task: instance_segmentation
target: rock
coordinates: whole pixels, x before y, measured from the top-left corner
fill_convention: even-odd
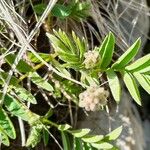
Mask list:
[[[150,121],[149,120],[145,120],[143,123],[143,126],[145,138],[146,146],[145,150],[149,150],[150,148]]]

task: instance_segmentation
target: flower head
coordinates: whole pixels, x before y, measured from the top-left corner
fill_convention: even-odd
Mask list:
[[[95,67],[95,66],[99,59],[99,52],[95,50],[93,51],[89,51],[84,54],[85,60],[84,59],[85,68],[88,69]]]
[[[95,111],[99,109],[101,105],[102,106],[103,106],[107,104],[107,99],[109,95],[108,91],[107,91],[102,87],[96,86],[92,86],[88,88],[87,89],[87,90],[82,93],[80,93],[79,98],[79,106],[84,108],[88,111]]]

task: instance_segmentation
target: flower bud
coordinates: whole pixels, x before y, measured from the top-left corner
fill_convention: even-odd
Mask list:
[[[99,56],[99,52],[97,51],[89,51],[84,54],[85,60],[84,59],[85,68],[88,69],[95,67],[96,63],[98,62]]]

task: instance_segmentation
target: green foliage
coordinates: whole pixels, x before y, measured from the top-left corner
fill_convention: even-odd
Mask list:
[[[125,72],[123,76],[123,81],[124,79],[125,84],[129,91],[134,100],[140,105],[141,105],[141,100],[140,95],[137,84],[136,84],[135,80],[132,75],[132,74]]]
[[[84,55],[84,54],[87,50],[87,44],[84,38],[81,39],[76,36],[74,32],[72,32],[72,38],[68,37],[66,33],[65,32],[60,30],[57,33],[54,29],[54,35],[46,33],[49,38],[53,46],[55,51],[58,55],[59,58],[65,62],[64,66],[76,69],[79,69],[83,67]]]
[[[70,142],[68,134],[62,131],[61,130],[61,135],[62,139],[63,147],[65,150],[70,150],[71,148]]]
[[[53,87],[49,84],[51,83],[49,83],[41,77],[35,72],[30,72],[28,76],[34,84],[35,84],[39,87],[51,92],[52,90],[53,92]]]
[[[150,85],[148,80],[145,75],[141,74],[137,72],[136,72],[133,74],[134,76],[142,87],[143,87],[144,90],[148,92],[146,93],[149,93],[150,95]]]
[[[0,142],[6,146],[10,146],[10,139],[13,140],[16,138],[17,129],[15,129],[12,118],[16,117],[27,123],[30,129],[25,146],[33,148],[42,140],[45,146],[49,144],[50,136],[57,142],[57,137],[53,137],[52,132],[58,132],[58,141],[61,141],[61,145],[64,150],[87,150],[110,149],[115,150],[114,141],[118,138],[122,131],[122,126],[105,135],[93,135],[90,129],[74,129],[67,121],[70,119],[63,121],[57,119],[62,116],[67,118],[70,114],[72,125],[75,118],[73,113],[78,110],[80,99],[81,96],[85,96],[84,90],[90,89],[93,92],[91,100],[96,100],[95,105],[99,106],[98,102],[101,102],[100,108],[107,108],[107,99],[109,95],[108,90],[101,87],[108,82],[109,87],[113,97],[118,104],[121,98],[121,81],[123,81],[133,99],[141,106],[142,102],[138,88],[139,84],[143,89],[150,94],[150,54],[147,55],[134,61],[136,55],[140,48],[141,42],[140,38],[133,43],[117,61],[113,60],[113,56],[115,51],[115,37],[113,33],[109,32],[99,47],[95,47],[91,49],[92,46],[88,44],[84,37],[79,36],[74,31],[70,32],[70,26],[65,27],[67,33],[60,29],[56,32],[57,26],[57,21],[64,24],[70,21],[73,23],[77,21],[84,21],[90,14],[90,5],[88,1],[78,1],[80,0],[64,1],[60,0],[53,8],[50,14],[43,14],[46,8],[50,8],[46,3],[46,1],[34,1],[30,0],[30,3],[27,2],[15,5],[18,13],[21,9],[17,7],[27,3],[29,11],[31,6],[35,16],[30,16],[32,20],[27,17],[26,19],[31,26],[35,26],[29,37],[24,34],[28,41],[33,36],[33,46],[35,46],[41,33],[43,34],[42,29],[49,33],[46,34],[51,43],[51,53],[42,53],[36,52],[36,54],[31,52],[24,52],[24,57],[17,64],[15,70],[10,70],[14,67],[14,63],[18,58],[20,48],[26,50],[22,46],[23,36],[20,43],[17,37],[21,37],[23,27],[17,26],[20,33],[19,35],[16,29],[16,36],[13,36],[11,27],[8,22],[6,24],[5,16],[1,22],[5,24],[0,26],[0,32],[4,32],[1,45],[5,47],[0,48],[1,59],[0,62],[0,73]],[[39,102],[37,94],[39,94],[43,96],[42,100],[46,101],[49,107],[44,115],[42,109],[44,106]],[[34,34],[43,22],[43,26],[39,32],[39,34]],[[19,15],[19,20],[25,20],[21,16],[16,13],[16,19]],[[21,22],[28,28],[32,30],[24,21]],[[7,38],[8,34],[11,37],[9,42]],[[38,17],[43,16],[45,16],[38,21]],[[92,89],[91,87],[96,87],[98,91]],[[28,10],[24,9],[26,13],[24,14],[28,14]],[[60,117],[54,119],[55,115]],[[34,111],[34,107],[39,109]],[[46,17],[48,18],[46,20],[42,19]],[[6,32],[11,30],[10,34]],[[26,49],[28,50],[29,46],[27,45]],[[33,23],[33,19],[37,24]],[[13,71],[12,75],[9,71]],[[59,106],[63,108],[59,110]],[[38,55],[41,59],[39,61]],[[67,124],[60,124],[63,122]],[[4,44],[6,39],[6,45]],[[44,72],[40,71],[44,69]],[[8,49],[4,46],[9,47]],[[94,95],[96,92],[97,96]],[[9,77],[11,77],[9,82]],[[35,103],[36,105],[32,107]],[[95,110],[90,108],[90,110]]]
[[[9,146],[10,144],[9,139],[5,132],[2,128],[0,128],[1,138],[2,145],[3,143],[5,146]]]
[[[34,124],[36,120],[37,121],[39,118],[39,116],[33,113],[28,109],[26,105],[25,105],[21,102],[16,99],[8,94],[5,96],[4,103],[4,104],[8,111],[13,115],[21,118],[21,119],[26,121],[30,124]],[[1,94],[2,96],[2,93]]]
[[[42,15],[44,11],[45,10],[47,5],[43,3],[39,3],[41,4],[34,5],[33,9],[37,15]]]
[[[72,101],[75,106],[79,104],[80,93],[86,88],[90,86],[98,86],[103,83],[102,80],[108,81],[111,93],[118,104],[121,97],[121,80],[124,81],[126,87],[134,100],[140,105],[142,104],[138,86],[139,83],[150,95],[150,56],[149,54],[140,58],[134,62],[132,62],[138,51],[141,43],[139,38],[116,62],[112,61],[113,57],[115,44],[115,36],[110,32],[106,37],[99,48],[95,47],[94,49],[89,51],[87,41],[82,37],[78,37],[73,31],[70,36],[61,30],[57,31],[53,30],[54,34],[47,33],[54,50],[54,54],[37,53],[40,57],[53,66],[59,73],[50,74],[46,80],[37,73],[37,70],[45,65],[35,56],[30,52],[27,53],[27,57],[31,62],[29,65],[24,59],[20,60],[16,67],[15,73],[12,75],[6,95],[5,94],[3,105],[0,110],[0,130],[2,142],[4,145],[9,146],[9,138],[15,139],[16,135],[14,126],[9,115],[18,117],[27,122],[30,126],[30,132],[26,144],[27,147],[34,147],[43,139],[45,145],[47,145],[49,140],[49,134],[51,130],[51,127],[55,127],[60,132],[63,148],[67,150],[73,149],[74,150],[91,149],[95,150],[100,149],[113,149],[112,141],[117,139],[121,133],[123,127],[120,127],[111,132],[106,135],[92,135],[90,129],[74,129],[68,124],[61,125],[51,121],[51,116],[53,113],[55,108],[50,109],[45,116],[41,116],[33,112],[26,106],[26,102],[29,102],[33,104],[37,104],[36,99],[30,91],[29,91],[23,86],[25,78],[28,78],[31,82],[35,84],[37,89],[42,89],[46,94],[50,92],[52,96],[60,102],[65,103]],[[4,70],[0,71],[0,84],[2,88],[5,83],[6,84],[9,72]],[[17,54],[10,54],[5,57],[5,65],[13,66]],[[70,79],[64,79],[64,75],[68,78]],[[72,74],[72,69],[76,73]],[[86,63],[90,64],[88,68]],[[2,91],[0,95],[2,98]]]
[[[85,19],[85,18],[90,15],[89,14],[90,6],[88,2],[81,2],[78,0],[73,1],[75,0],[72,1],[65,5],[66,4],[60,4],[62,3],[55,4],[55,5],[52,10],[51,12],[52,16],[54,16],[61,19],[68,19],[66,18],[74,19],[78,21],[82,20],[80,19]],[[42,15],[47,6],[45,3],[39,3],[41,4],[37,4],[33,6],[33,9],[37,16],[38,15]]]
[[[66,125],[61,125],[63,126],[61,132],[63,140],[64,148],[69,149],[70,149],[71,145],[70,140],[68,140],[68,135],[67,133],[71,134],[74,138],[73,143],[74,150],[80,150],[82,147],[84,150],[85,146],[88,150],[89,148],[96,149],[109,149],[113,147],[109,142],[118,138],[121,133],[122,129],[122,125],[121,127],[119,127],[107,135],[106,136],[102,135],[91,135],[90,133],[90,129],[86,129],[72,130],[70,129],[70,125],[69,127],[66,123]],[[64,129],[65,127],[65,131]],[[60,125],[59,126],[60,128]]]
[[[14,127],[6,112],[4,112],[6,111],[1,108],[0,111],[0,119],[1,117],[0,124],[0,129],[1,127],[10,138],[15,139],[16,137],[16,135]]]
[[[139,39],[124,53],[112,66],[113,69],[122,69],[134,58],[137,53],[139,49],[141,44],[141,40]]]
[[[68,7],[60,4],[56,4],[52,11],[53,16],[63,19],[67,18],[67,16],[68,18],[71,13],[71,9]]]
[[[63,147],[63,149],[67,150],[67,149],[69,150],[73,148],[75,150],[80,150],[81,148],[85,149],[83,148],[87,147],[87,149],[92,148],[97,150],[99,148],[103,148],[104,145],[105,149],[109,149],[113,147],[110,143],[113,139],[114,140],[119,137],[120,134],[122,130],[122,127],[120,127],[111,132],[107,135],[106,136],[102,135],[91,135],[90,133],[90,129],[85,129],[73,130],[71,126],[67,124],[59,125],[56,124],[48,120],[45,120],[44,117],[41,121],[36,124],[32,126],[26,145],[27,146],[35,147],[36,144],[40,142],[42,130],[45,131],[46,127],[48,124],[54,126],[60,131],[62,139]]]
[[[27,101],[32,103],[35,104],[37,103],[35,97],[27,90],[22,86],[20,85],[19,84],[20,81],[15,77],[13,75],[10,81],[9,88],[10,92],[14,92],[18,97],[19,99],[23,101]],[[7,79],[8,75],[8,73],[2,72],[0,74],[0,83],[1,85],[4,84],[6,79]]]
[[[49,141],[49,134],[47,130],[43,130],[43,138],[44,144],[46,147]]]
[[[122,131],[122,128],[124,127],[121,126],[119,127],[118,128],[114,130],[110,133],[105,136],[105,138],[108,138],[110,140],[116,140],[120,135]]]
[[[140,95],[138,90],[138,86],[136,81],[137,79],[139,83],[149,94],[149,81],[146,76],[144,75],[149,74],[150,70],[149,71],[150,60],[150,56],[149,54],[141,58],[140,58],[131,64],[130,63],[134,58],[138,52],[139,49],[141,44],[141,40],[139,39],[130,47],[127,50],[117,61],[112,64],[111,64],[114,51],[114,47],[115,41],[114,35],[111,33],[108,34],[104,40],[99,48],[95,48],[93,51],[93,56],[89,56],[91,60],[90,60],[92,63],[92,59],[95,59],[94,55],[94,51],[95,49],[99,51],[99,55],[100,61],[96,62],[95,68],[93,64],[93,68],[86,70],[84,63],[85,63],[84,57],[84,53],[88,51],[88,47],[86,41],[79,38],[74,38],[74,33],[72,34],[73,38],[74,41],[70,40],[69,36],[66,35],[63,31],[59,30],[58,32],[54,31],[54,35],[50,34],[47,34],[53,46],[55,51],[58,55],[59,58],[65,62],[64,67],[72,68],[81,72],[81,81],[83,82],[87,80],[88,84],[97,84],[98,78],[98,73],[102,73],[100,74],[106,73],[110,88],[111,91],[113,96],[117,103],[120,101],[121,95],[121,87],[118,74],[119,75],[120,73],[124,82],[129,92],[134,100],[140,105],[141,105],[141,100]],[[78,42],[74,39],[79,39],[80,42]],[[80,48],[78,50],[77,46],[78,48],[80,44]]]
[[[119,79],[116,73],[113,69],[109,69],[106,71],[107,77],[107,79],[109,83],[109,86],[111,90],[113,96],[117,103],[120,101],[121,93],[121,87]]]
[[[114,50],[115,39],[113,34],[111,33],[110,32],[108,36],[107,36],[102,44],[102,47],[100,47],[99,51],[102,58],[100,68],[103,69],[107,68],[110,63],[111,62]]]
[[[71,14],[70,12],[70,17],[78,21],[81,19],[84,19],[89,16],[90,9],[90,5],[87,1],[83,2],[81,2],[78,0],[73,0],[71,4],[70,2],[69,8],[70,6]]]
[[[42,125],[38,124],[33,126],[32,126],[29,137],[28,138],[26,144],[27,147],[31,146],[33,148],[39,143],[41,139]]]
[[[145,56],[144,56],[141,58],[140,58],[130,65],[125,68],[127,70],[131,72],[140,72],[145,73],[149,71],[150,71],[150,67],[149,69],[150,65],[150,54],[149,54]],[[142,71],[145,70],[147,71]]]
[[[11,114],[12,115],[19,117],[24,120],[28,122],[30,124],[34,124],[38,119],[39,121],[39,116],[31,112],[25,105],[14,98],[8,94],[5,96],[4,103],[4,104],[6,108]],[[9,141],[8,136],[13,139],[17,138],[16,137],[15,129],[5,110],[1,108],[0,111],[0,130],[1,134],[2,142],[4,145],[9,146]],[[0,93],[0,96],[2,96],[2,93]]]
[[[39,75],[34,71],[34,68],[33,68],[23,60],[21,60],[17,65],[16,67],[18,71],[22,73],[26,73],[26,74],[34,84],[35,84],[41,88],[45,89],[46,90],[51,92],[52,90],[53,92],[53,87],[46,81]],[[11,54],[9,55],[7,55],[5,59],[6,59],[6,61],[10,64],[8,65],[12,65],[13,64],[15,59],[15,55]]]

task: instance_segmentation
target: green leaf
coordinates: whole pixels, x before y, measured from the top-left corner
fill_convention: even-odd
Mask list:
[[[114,147],[110,150],[120,150],[120,148],[119,148],[115,146],[116,147]]]
[[[59,130],[64,131],[70,129],[72,127],[68,124],[63,124],[65,125],[59,125],[58,128]]]
[[[59,51],[58,54],[59,54],[58,57],[65,62],[72,63],[78,63],[80,61],[78,57],[76,55],[63,52]]]
[[[145,76],[137,72],[133,73],[134,76],[142,87],[144,87],[142,88],[150,94],[150,82],[149,84],[148,80],[144,77]]]
[[[52,46],[56,49],[53,49],[57,52],[60,50],[62,50],[69,53],[70,52],[68,47],[59,39],[53,35],[48,33],[46,33],[47,36],[50,40],[52,44]]]
[[[0,111],[0,126],[10,138],[15,139],[16,138],[16,134],[15,129],[13,125],[6,112],[1,108]]]
[[[74,149],[72,150],[83,150],[83,144],[81,140],[82,139],[76,138],[74,136]]]
[[[48,131],[44,129],[43,132],[43,137],[44,145],[47,146],[49,141],[49,135]]]
[[[0,138],[1,144],[2,142],[5,146],[9,146],[10,144],[8,137],[3,129],[0,127]]]
[[[106,36],[107,42],[105,40],[103,46],[101,46],[105,49],[101,51],[100,49],[100,54],[102,54],[101,57],[102,57],[101,64],[100,68],[105,69],[110,63],[111,62],[114,50],[115,39],[114,35],[110,32],[108,36],[108,39]],[[104,46],[105,44],[105,48]]]
[[[146,74],[150,74],[150,66],[147,67],[143,69],[138,71],[139,73]]]
[[[18,101],[14,98],[8,94],[5,96],[4,103],[4,104],[7,109],[11,114],[21,118],[21,119],[26,121],[30,124],[34,124],[37,120],[39,120],[40,117],[36,114],[32,112],[27,108],[29,107],[27,107],[22,103]],[[2,93],[0,93],[0,96],[2,96]]]
[[[146,55],[141,58],[140,58],[134,62],[130,65],[125,68],[125,69],[129,71],[136,72],[141,70],[141,71],[145,69],[147,66],[149,69],[149,70],[146,71],[150,71],[150,70],[149,66],[150,68],[150,54],[149,54],[147,55]]]
[[[64,19],[70,15],[71,11],[72,10],[68,9],[70,8],[63,5],[57,4],[56,3],[51,12],[53,16],[63,19]]]
[[[19,81],[16,77],[12,76],[10,81],[9,86],[10,90],[14,90],[20,100],[22,100],[30,102],[33,104],[36,104],[37,103],[35,97],[28,91],[20,85],[19,84],[18,85]],[[4,72],[2,72],[1,71],[0,76],[3,80],[2,82],[1,80],[0,84],[4,84],[4,83],[3,81],[7,81],[6,80],[8,76],[8,73]]]
[[[71,75],[59,62],[53,59],[52,62],[52,63],[55,67],[58,71],[59,69],[59,73],[63,75],[62,76],[66,75],[67,77],[71,77]],[[61,75],[60,74],[60,76],[61,76]]]
[[[47,5],[43,3],[39,3],[41,4],[34,5],[33,10],[34,8],[35,13],[38,15],[42,15],[47,6]]]
[[[144,76],[147,80],[150,84],[150,75],[144,75]]]
[[[107,77],[108,83],[109,81],[109,86],[111,90],[111,92],[114,98],[117,103],[120,101],[121,93],[121,88],[118,76],[117,75],[113,70],[114,69],[110,69],[106,71]]]
[[[65,32],[60,29],[59,30],[58,32],[54,30],[53,31],[55,35],[56,36],[66,45],[71,52],[72,54],[76,54],[77,51],[75,46],[77,45],[74,45],[74,41],[69,37],[68,36]]]
[[[141,105],[141,100],[138,88],[136,83],[132,75],[126,72],[125,71],[123,78],[123,79],[128,90],[133,98],[137,103],[137,104]]]
[[[89,85],[99,85],[98,77],[90,76],[92,75],[85,73],[87,72],[82,71],[81,74],[81,82],[82,82]]]
[[[40,142],[41,138],[42,125],[37,124],[36,126],[32,126],[29,136],[26,143],[26,147],[32,146],[31,147],[33,148]]]
[[[110,35],[107,35],[103,41],[99,48],[99,52],[101,56],[103,56],[105,49],[106,45],[108,42],[108,36]]]
[[[79,39],[79,37],[77,37],[75,33],[72,31],[72,35],[74,42],[75,40],[76,46],[79,52],[80,58],[81,60],[84,56],[84,54],[88,48],[87,47],[87,43],[85,39],[84,40],[84,36],[82,39]]]
[[[22,60],[20,60],[16,67],[18,71],[20,71],[22,73],[26,73],[34,70],[33,69],[33,68],[24,61]],[[11,67],[14,62],[16,58],[16,56],[12,54],[10,54],[5,57],[5,58],[9,65],[10,65]]]
[[[55,51],[58,55],[59,58],[65,62],[67,62],[64,65],[65,67],[72,68],[76,70],[79,70],[77,69],[82,68],[84,59],[84,54],[87,49],[87,43],[84,38],[80,39],[80,38],[76,36],[74,32],[72,32],[72,37],[70,37],[63,31],[59,29],[59,31],[57,31],[53,30],[54,34],[54,35],[47,33],[47,35],[51,42],[53,46]]]
[[[84,150],[98,150],[96,149],[90,145],[90,143],[83,142],[83,146]],[[80,149],[79,148],[79,150],[80,150]]]
[[[61,135],[62,139],[63,147],[64,150],[71,150],[70,141],[72,140],[69,140],[68,134],[62,131],[61,130]]]
[[[81,64],[81,62],[74,63],[76,62],[71,63],[67,62],[69,63],[65,63],[64,65],[61,65],[66,68],[72,68],[78,71],[82,69],[84,66],[85,65]]]
[[[52,55],[43,53],[38,53],[41,58],[48,62],[50,62],[54,65],[57,70],[59,70],[59,72],[64,74],[69,77],[71,76],[69,72],[56,60],[54,59]],[[28,52],[28,56],[31,61],[35,63],[41,63],[41,62],[35,55],[30,52]]]
[[[78,129],[80,130],[75,130],[71,131],[72,135],[76,137],[80,138],[86,135],[90,132],[90,129]]]
[[[129,48],[116,62],[112,65],[112,68],[117,69],[121,69],[125,67],[131,60],[132,62],[132,60],[136,55],[140,47],[141,43],[140,37],[138,40],[137,38],[137,41],[130,47]]]
[[[29,72],[29,76],[32,82],[38,86],[48,91],[52,92],[54,90],[52,86],[39,75],[35,72]]]
[[[102,140],[104,136],[102,135],[84,135],[86,136],[82,137],[82,140],[85,142],[89,143],[93,143],[98,142]]]
[[[8,76],[8,72],[0,72],[0,77],[1,79],[0,80],[2,80],[0,83],[0,84],[4,84],[5,83],[4,80],[5,82]],[[13,86],[18,85],[19,80],[15,77],[13,76],[12,76],[9,84],[11,85],[15,85]]]
[[[85,19],[88,15],[89,17],[90,7],[91,6],[89,2],[85,1],[87,2],[81,2],[77,0],[75,1],[70,1],[73,2],[69,4],[70,10],[71,8],[71,13],[69,17],[75,19],[77,21],[81,21],[81,19]]]
[[[41,63],[41,59],[40,61],[33,53],[29,52],[27,54],[29,60],[34,63]],[[50,54],[42,53],[38,53],[38,54],[44,61],[49,62],[52,60],[52,56]]]
[[[27,101],[33,104],[37,104],[37,102],[35,98],[31,93],[21,86],[19,85],[15,85],[17,86],[11,86],[13,90],[14,90],[17,95],[17,96],[20,100]]]
[[[106,142],[102,142],[100,143],[92,143],[91,145],[96,148],[99,149],[111,149],[113,146],[110,144]]]
[[[42,88],[51,92],[52,90],[53,92],[53,87],[46,81],[35,72],[31,72],[33,71],[33,68],[24,61],[22,60],[18,63],[17,67],[18,71],[25,73],[29,73],[29,77],[30,77],[32,82],[38,86]],[[8,55],[6,59],[11,66],[13,64],[13,60],[15,60],[15,55]]]
[[[120,135],[122,131],[122,126],[119,127],[111,132],[104,137],[107,138],[109,140],[116,140]]]

